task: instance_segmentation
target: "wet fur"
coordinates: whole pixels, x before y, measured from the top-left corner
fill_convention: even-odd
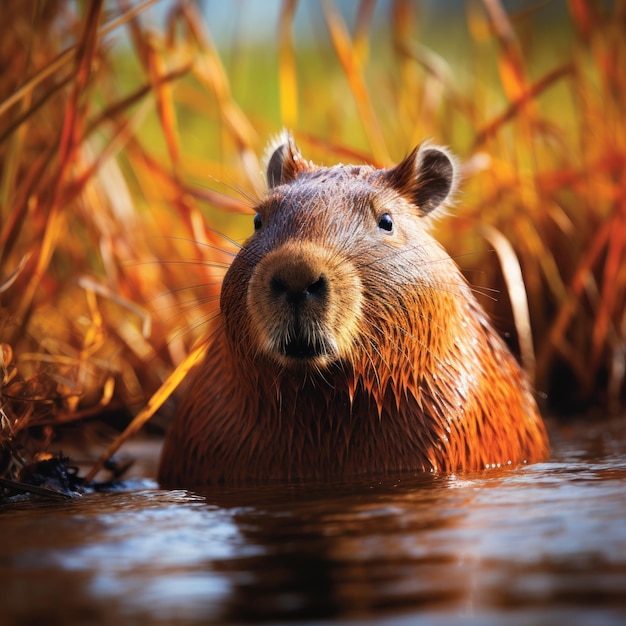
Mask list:
[[[159,477],[168,486],[195,486],[221,482],[315,479],[325,480],[396,471],[459,471],[541,460],[549,453],[545,430],[527,379],[483,312],[454,262],[428,232],[429,217],[455,191],[455,163],[443,150],[426,144],[390,171],[356,166],[317,167],[303,159],[289,136],[268,161],[268,197],[257,207],[263,227],[248,240],[228,271],[222,287],[221,320],[204,363],[197,369],[165,442]],[[310,269],[312,275],[328,275],[328,293],[321,305],[307,304],[298,327],[305,333],[318,333],[320,356],[297,360],[280,352],[281,342],[289,332],[289,308],[280,308],[267,282],[277,275],[291,285]],[[376,225],[381,214],[389,212],[393,216],[394,234],[383,233]]]

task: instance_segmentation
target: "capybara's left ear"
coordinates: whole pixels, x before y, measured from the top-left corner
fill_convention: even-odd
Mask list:
[[[427,215],[451,199],[456,188],[457,182],[457,166],[454,158],[446,149],[424,142],[396,166],[386,171],[383,175],[384,181],[417,207],[421,216]]]
[[[290,133],[284,131],[279,137],[277,142],[273,142],[275,147],[270,146],[269,152],[271,155],[268,160],[267,171],[267,182],[270,189],[280,185],[288,183],[294,180],[301,172],[314,169],[311,163],[304,159],[298,149]]]

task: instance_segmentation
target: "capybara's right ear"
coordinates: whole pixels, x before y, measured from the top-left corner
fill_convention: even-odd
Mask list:
[[[301,172],[313,169],[313,165],[304,159],[298,149],[291,135],[284,131],[279,137],[275,148],[270,153],[267,168],[267,184],[271,188],[293,181]]]
[[[384,178],[387,183],[416,206],[422,216],[427,215],[451,199],[457,186],[457,170],[455,158],[445,149],[425,142],[416,149],[395,167],[384,172]]]

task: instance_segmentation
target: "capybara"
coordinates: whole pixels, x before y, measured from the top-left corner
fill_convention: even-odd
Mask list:
[[[548,438],[530,385],[513,355],[494,329],[455,263],[428,231],[433,216],[452,198],[457,178],[455,161],[445,149],[425,143],[390,170],[364,165],[317,166],[303,158],[290,135],[284,135],[267,163],[268,195],[257,205],[253,235],[244,243],[225,276],[221,291],[219,321],[203,364],[196,368],[166,439],[158,478],[164,486],[193,486],[254,481],[334,480],[404,471],[455,472],[544,460],[548,453]]]

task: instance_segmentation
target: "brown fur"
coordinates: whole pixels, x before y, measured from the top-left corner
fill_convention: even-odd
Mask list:
[[[541,460],[548,454],[547,436],[527,379],[485,315],[453,261],[428,232],[428,214],[447,200],[454,188],[454,161],[441,149],[425,145],[390,171],[349,165],[322,169],[303,160],[289,136],[268,162],[269,196],[257,207],[261,228],[246,242],[225,277],[221,298],[221,320],[204,363],[197,370],[165,442],[159,479],[168,486],[197,486],[220,482],[343,478],[396,471],[459,471]],[[393,232],[384,229],[384,214],[391,216]]]

